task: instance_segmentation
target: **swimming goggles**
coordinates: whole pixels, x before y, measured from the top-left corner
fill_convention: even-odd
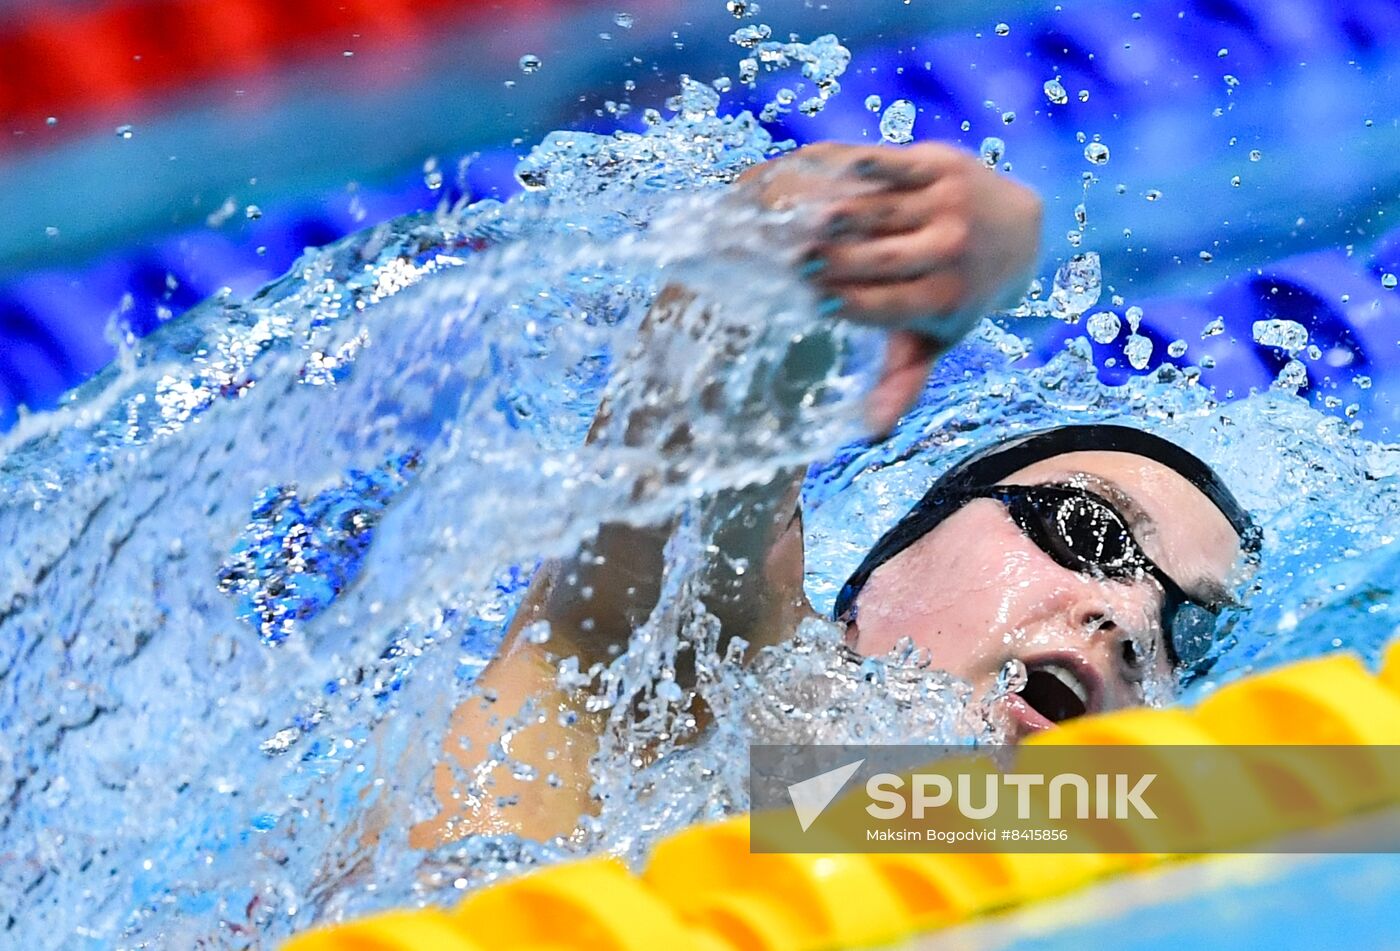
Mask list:
[[[931,531],[969,499],[1013,492],[1013,487],[1003,484],[1014,474],[1042,460],[1080,451],[1122,452],[1150,459],[1182,475],[1227,519],[1239,538],[1242,551],[1249,560],[1258,558],[1264,534],[1215,471],[1189,451],[1155,434],[1122,425],[1094,423],[1065,425],[1028,433],[984,448],[964,458],[936,480],[917,503],[876,542],[839,591],[831,616],[844,621],[854,616],[854,601],[874,571]],[[1234,603],[1207,604],[1188,597],[1176,583],[1147,559],[1137,563],[1128,551],[1142,552],[1122,516],[1105,498],[1093,496],[1122,525],[1127,537],[1106,521],[1093,528],[1101,514],[1096,507],[1079,514],[1073,507],[1060,511],[1045,492],[1052,486],[1032,486],[1041,501],[1015,503],[1022,516],[1018,523],[1029,537],[1042,539],[1048,554],[1075,571],[1110,575],[1114,570],[1135,575],[1140,570],[1160,583],[1164,592],[1164,639],[1169,656],[1184,676],[1201,676],[1218,655],[1222,632],[1217,629],[1216,613]]]
[[[1145,553],[1129,527],[1128,521],[1109,500],[1087,489],[1071,485],[1054,483],[1033,485],[999,485],[966,488],[939,500],[946,507],[957,510],[972,500],[987,498],[1001,503],[1021,532],[1059,566],[1085,576],[1128,582],[1151,578],[1160,586],[1163,595],[1162,626],[1167,653],[1174,666],[1199,667],[1214,644],[1214,627],[1223,604],[1203,602],[1191,596]]]

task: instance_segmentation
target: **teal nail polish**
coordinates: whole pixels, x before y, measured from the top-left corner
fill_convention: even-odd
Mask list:
[[[827,264],[826,259],[818,257],[809,260],[802,264],[799,270],[800,276],[804,278],[810,278],[820,273],[826,268]]]
[[[881,163],[874,159],[864,159],[855,163],[854,170],[856,175],[863,178],[867,178],[876,177],[881,170]]]
[[[822,299],[818,305],[818,312],[823,316],[830,316],[841,310],[845,304],[842,298],[833,296]]]

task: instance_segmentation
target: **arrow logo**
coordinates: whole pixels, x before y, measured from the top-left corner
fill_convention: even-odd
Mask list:
[[[788,791],[802,831],[806,831],[829,805],[864,762],[863,758],[850,764],[828,771],[806,780],[788,786]]]

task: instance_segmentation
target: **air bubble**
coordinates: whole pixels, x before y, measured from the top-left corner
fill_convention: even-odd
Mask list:
[[[1063,105],[1069,102],[1068,92],[1060,81],[1058,77],[1045,81],[1043,85],[1043,91],[1049,102],[1058,105]]]
[[[1249,160],[1252,162],[1257,162],[1261,160],[1262,156],[1262,152],[1257,149],[1249,151]]]
[[[619,12],[614,17],[614,23],[619,27],[625,29],[630,29],[634,24],[634,18],[631,13],[623,12]]]
[[[1003,37],[1008,36],[1011,31],[1009,24],[1002,22],[996,25],[994,29],[997,36]]]
[[[1110,152],[1107,146],[1100,142],[1089,142],[1084,149],[1084,155],[1087,160],[1093,164],[1098,165],[1106,164],[1110,158]]]
[[[134,126],[129,124],[124,124],[116,127],[115,132],[118,138],[125,140],[131,139],[134,134]]]
[[[521,71],[526,74],[534,74],[542,67],[542,60],[537,56],[533,54],[525,54],[519,58],[518,64]]]
[[[1145,195],[1146,200],[1154,202],[1160,199],[1163,194],[1161,190],[1153,188],[1148,190]]]
[[[1181,339],[1173,340],[1168,346],[1167,352],[1170,357],[1175,358],[1179,358],[1185,355],[1188,349],[1188,345],[1186,341]]]
[[[873,113],[879,113],[882,107],[882,98],[878,95],[872,94],[865,99],[864,106],[867,110]]]
[[[1381,275],[1381,283],[1384,288],[1394,290],[1397,286],[1397,276],[1393,273],[1387,272]]]
[[[1210,337],[1217,336],[1224,332],[1225,326],[1223,317],[1217,317],[1209,322],[1203,327],[1200,335],[1202,340]]]

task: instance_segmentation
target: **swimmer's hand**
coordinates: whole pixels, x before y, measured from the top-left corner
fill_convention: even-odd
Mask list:
[[[804,274],[817,287],[824,311],[843,318],[891,328],[882,378],[867,400],[867,418],[872,429],[885,433],[918,398],[934,360],[964,336],[989,311],[1012,304],[1023,293],[1039,251],[1041,201],[1032,190],[986,167],[977,156],[947,144],[929,143],[900,148],[821,143],[749,170],[739,181],[769,207],[809,205],[815,208],[816,232],[805,236]]]

